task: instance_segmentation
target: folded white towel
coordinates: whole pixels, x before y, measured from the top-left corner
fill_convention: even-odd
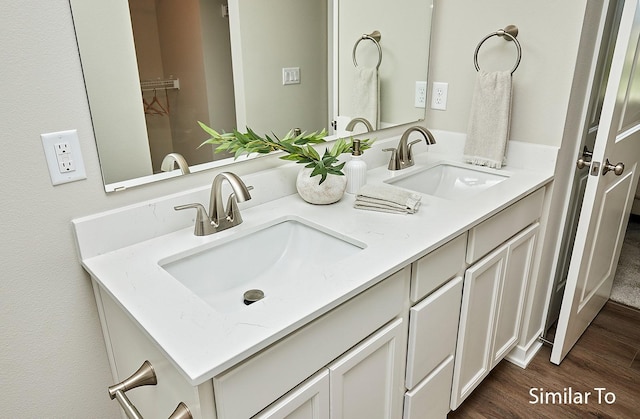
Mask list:
[[[409,192],[392,186],[380,184],[379,185],[369,184],[365,184],[358,192],[354,205],[355,208],[382,212],[412,214],[418,211],[421,201],[421,195]]]
[[[353,94],[353,101],[354,113],[353,117],[359,117],[364,118],[371,123],[374,130],[378,129],[380,114],[379,104],[380,100],[379,81],[378,72],[377,68],[366,67],[359,65],[355,70],[355,76]]]
[[[478,74],[472,100],[471,110],[464,152],[465,159],[468,163],[496,168],[501,168],[505,161],[506,148],[509,137],[512,88],[512,80],[510,71],[488,72],[480,70]]]

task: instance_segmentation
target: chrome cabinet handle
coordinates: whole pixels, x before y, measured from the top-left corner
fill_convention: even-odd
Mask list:
[[[603,176],[607,174],[609,171],[613,171],[616,176],[620,176],[624,171],[624,165],[621,161],[615,165],[611,164],[607,157],[607,159],[602,170],[602,172]]]
[[[111,399],[117,399],[128,418],[133,419],[144,419],[135,406],[131,402],[125,394],[126,391],[139,387],[149,385],[157,385],[157,379],[153,367],[149,361],[145,361],[139,369],[129,377],[123,381],[109,387],[108,391]],[[187,407],[184,403],[180,402],[177,407],[168,419],[192,419],[192,415]]]
[[[180,402],[174,411],[170,416],[169,419],[191,419],[193,418],[187,406],[182,402]]]

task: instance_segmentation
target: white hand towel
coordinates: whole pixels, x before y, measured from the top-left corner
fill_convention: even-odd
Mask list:
[[[418,211],[421,201],[421,195],[413,193],[388,185],[365,184],[358,192],[354,206],[355,208],[360,209],[393,213],[397,213],[412,214]]]
[[[492,72],[488,73],[481,70],[478,74],[472,100],[471,112],[468,126],[467,137],[464,150],[464,156],[466,161],[473,164],[497,168],[501,168],[505,161],[506,148],[509,137],[512,88],[512,80],[510,71]]]
[[[371,124],[375,131],[378,128],[380,116],[379,103],[380,99],[378,69],[369,67],[359,66],[355,70],[355,75],[353,96],[354,116],[364,118]]]

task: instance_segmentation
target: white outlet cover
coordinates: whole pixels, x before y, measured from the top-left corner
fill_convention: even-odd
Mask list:
[[[434,82],[433,84],[431,106],[432,109],[441,110],[446,110],[447,106],[448,87],[448,83],[440,82]]]
[[[416,81],[415,84],[414,107],[419,108],[426,108],[427,88],[427,81]]]
[[[52,184],[55,185],[86,179],[86,172],[82,157],[77,130],[68,130],[64,131],[41,134],[41,138]],[[56,151],[60,144],[64,144],[68,151],[62,156]],[[63,156],[65,163],[63,166],[60,161]],[[70,163],[72,170],[68,169]]]

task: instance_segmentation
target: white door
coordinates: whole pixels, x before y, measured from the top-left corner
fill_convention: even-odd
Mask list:
[[[640,0],[626,0],[624,7],[603,105],[599,129],[597,135],[573,251],[554,344],[550,361],[559,364],[601,309],[609,297],[618,260],[638,179],[638,164],[640,160],[640,69],[638,69],[640,56]],[[624,164],[624,170],[619,174],[621,167],[618,163]]]

